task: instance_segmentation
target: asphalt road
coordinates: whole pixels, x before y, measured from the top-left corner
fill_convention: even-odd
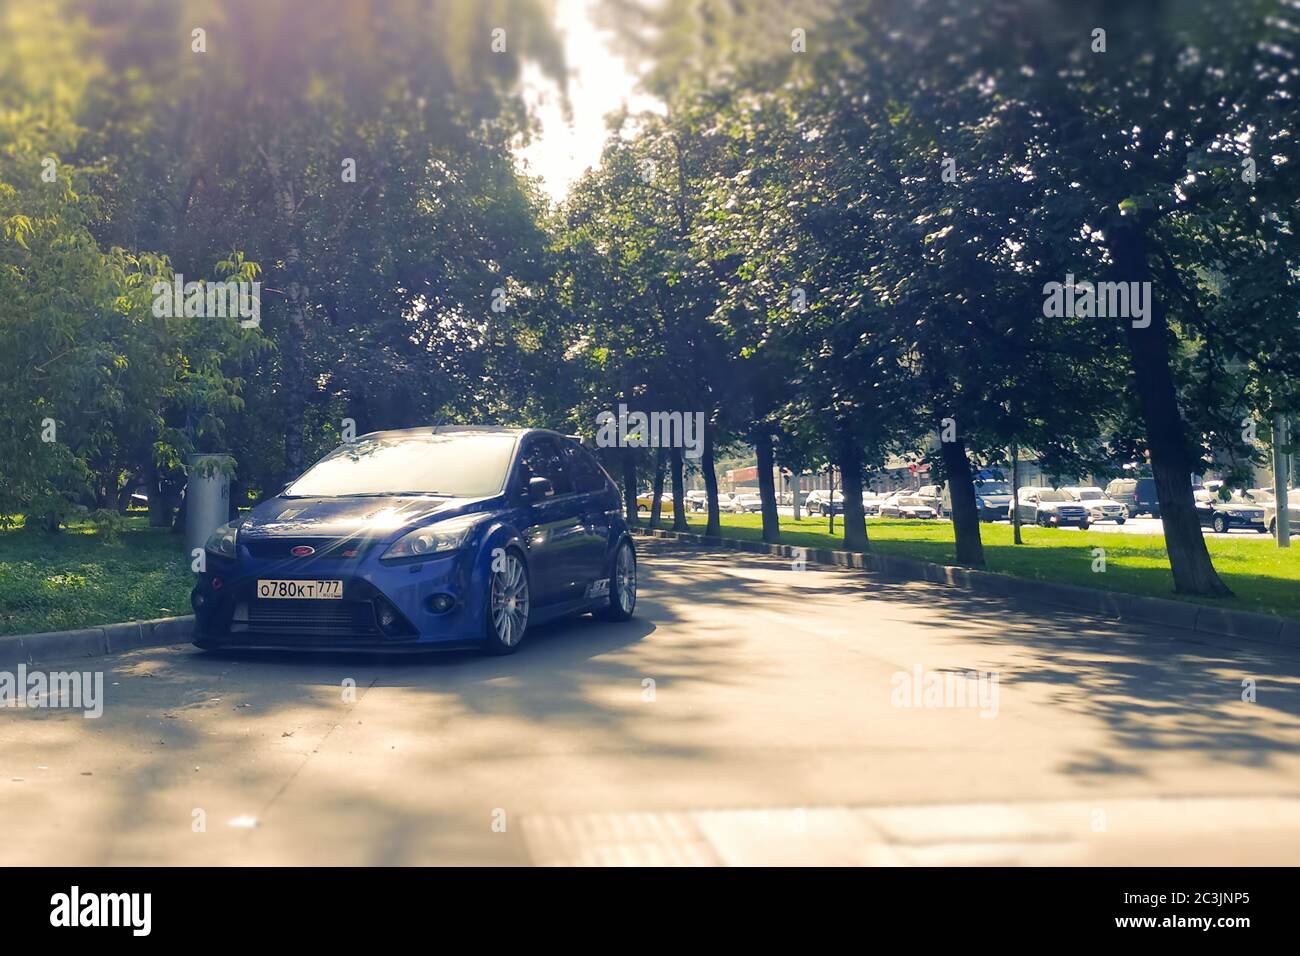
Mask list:
[[[107,702],[99,720],[64,710],[0,710],[0,864],[22,864],[855,863],[868,864],[1057,863],[1183,864],[1294,863],[1300,856],[1300,651],[1069,616],[1038,606],[841,570],[794,571],[774,557],[683,550],[665,542],[646,542],[639,615],[626,625],[580,620],[538,630],[514,657],[444,656],[409,661],[313,656],[212,656],[189,647],[142,650],[103,662]],[[1243,701],[1243,679],[1253,681],[1255,702]]]

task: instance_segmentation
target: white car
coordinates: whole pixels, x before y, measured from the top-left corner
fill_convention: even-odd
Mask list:
[[[742,513],[759,513],[762,509],[762,500],[760,495],[756,493],[745,493],[737,495],[734,505],[734,511]]]
[[[1264,508],[1264,523],[1269,534],[1276,535],[1277,511],[1277,501],[1271,489],[1253,489],[1245,496]],[[1290,535],[1300,535],[1300,489],[1290,488],[1287,493],[1288,528]]]
[[[692,490],[685,493],[685,503],[688,510],[699,512],[707,510],[707,492],[702,490]]]
[[[732,492],[719,492],[719,509],[723,512],[734,513],[738,511],[737,502],[738,496]]]
[[[931,499],[922,497],[914,493],[908,492],[899,492],[887,497],[880,505],[880,517],[912,519],[934,519],[938,517],[938,511],[928,503]]]
[[[880,513],[880,509],[887,496],[877,494],[870,492],[863,492],[862,499],[864,514],[868,516],[878,516]]]
[[[1102,521],[1114,521],[1116,525],[1123,525],[1128,517],[1128,511],[1124,505],[1109,498],[1101,488],[1093,486],[1069,486],[1059,489],[1071,497],[1071,499],[1084,505],[1088,512],[1090,524]]]

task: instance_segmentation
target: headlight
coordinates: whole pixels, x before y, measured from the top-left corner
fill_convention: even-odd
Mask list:
[[[977,497],[976,500],[977,508],[984,509],[986,505],[984,498]]]
[[[236,538],[238,527],[236,522],[228,522],[215,529],[205,543],[205,550],[216,555],[231,558],[236,557]]]
[[[454,518],[411,531],[394,542],[383,554],[381,560],[431,556],[456,550],[463,546],[476,526],[484,520],[487,516],[476,514]]]

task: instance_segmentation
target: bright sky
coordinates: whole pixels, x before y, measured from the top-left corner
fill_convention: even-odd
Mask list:
[[[564,118],[557,87],[543,78],[536,67],[527,67],[524,78],[527,97],[542,125],[541,134],[517,155],[526,174],[541,177],[546,191],[556,202],[564,197],[570,185],[588,169],[598,164],[607,133],[605,116],[626,104],[635,112],[661,107],[657,100],[635,91],[637,79],[625,62],[611,50],[609,33],[596,27],[591,9],[598,0],[557,0],[555,22],[564,40],[569,71],[569,91],[573,115],[571,124]]]

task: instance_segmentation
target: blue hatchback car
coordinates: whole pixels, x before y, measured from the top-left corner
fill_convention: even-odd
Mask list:
[[[636,602],[637,562],[617,488],[594,456],[576,441],[549,430],[467,426],[438,426],[367,434],[332,451],[281,492],[213,533],[206,544],[205,566],[191,595],[197,621],[195,644],[202,648],[318,648],[348,650],[419,650],[478,647],[499,655],[516,651],[533,623],[590,611],[617,622],[632,617]]]

